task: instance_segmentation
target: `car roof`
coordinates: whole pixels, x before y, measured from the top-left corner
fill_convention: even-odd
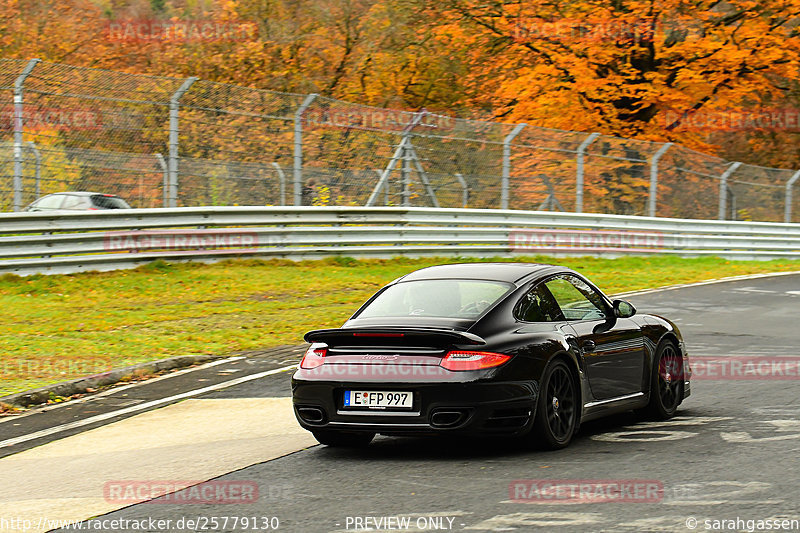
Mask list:
[[[65,195],[88,196],[92,196],[97,195],[111,197],[119,197],[116,195],[105,193],[92,192],[84,191],[63,191],[65,192],[60,192],[48,194],[47,196],[58,195]]]
[[[504,262],[493,262],[491,263],[465,263],[440,265],[424,268],[408,274],[396,281],[407,281],[437,279],[476,279],[498,281],[519,284],[531,277],[558,271],[566,271],[566,268],[548,264]]]

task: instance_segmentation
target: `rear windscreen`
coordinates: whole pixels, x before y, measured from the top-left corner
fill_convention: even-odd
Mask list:
[[[478,280],[421,280],[417,281],[401,282],[387,288],[381,293],[354,318],[412,317],[476,318],[514,287],[510,284],[501,282]]]
[[[113,196],[93,195],[91,198],[94,206],[100,209],[128,209],[130,207],[125,201],[118,197]]]

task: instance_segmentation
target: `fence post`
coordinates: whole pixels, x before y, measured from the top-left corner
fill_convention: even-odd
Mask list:
[[[372,192],[365,205],[366,207],[370,207],[374,205],[378,194],[384,185],[388,188],[388,182],[389,176],[399,160],[403,159],[403,165],[405,165],[407,154],[407,150],[410,146],[411,132],[428,113],[424,110],[414,114],[414,116],[411,121],[404,129],[401,134],[401,140],[387,166],[383,171],[379,180]],[[405,206],[406,204],[406,189],[404,179],[403,200]]]
[[[501,209],[509,209],[510,184],[510,161],[511,149],[510,144],[513,140],[527,125],[526,123],[521,123],[516,125],[508,135],[504,138],[503,145],[502,175],[501,190]]]
[[[740,162],[732,162],[729,167],[722,175],[720,178],[719,205],[718,220],[726,220],[726,212],[728,185],[727,187],[728,178],[743,164]]]
[[[790,223],[792,218],[793,187],[795,183],[800,177],[800,169],[792,175],[786,184],[785,201],[785,211],[784,220],[786,223]]]
[[[302,164],[303,158],[302,135],[302,118],[304,113],[317,97],[318,93],[310,93],[305,99],[295,113],[294,118],[294,136],[293,169],[293,205],[298,206],[302,206]]]
[[[730,219],[735,221],[737,218],[737,209],[736,194],[730,186],[726,185],[727,194],[730,199]]]
[[[35,194],[37,200],[40,197],[41,193],[41,154],[36,145],[33,141],[29,141],[25,144],[27,144],[29,149],[33,152],[35,160]]]
[[[23,135],[24,131],[23,110],[23,98],[24,82],[36,65],[41,60],[37,58],[29,61],[23,71],[16,79],[14,86],[14,92],[13,96],[14,110],[13,154],[14,158],[13,181],[13,209],[16,213],[21,210],[23,200],[22,196],[23,192],[22,174],[23,170]]]
[[[397,163],[402,157],[404,153],[407,137],[403,137],[386,168],[380,173],[380,177],[365,205],[367,207],[374,206],[381,188],[385,186],[388,191],[389,184],[388,179],[390,174],[393,170]]]
[[[462,207],[467,208],[469,196],[469,188],[467,183],[463,177],[461,173],[456,173],[455,176],[459,182],[462,188]]]
[[[406,145],[405,150],[409,162],[413,164],[426,190],[426,192],[434,207],[438,208],[440,205],[436,194],[424,169],[421,164],[419,156],[410,140]],[[409,166],[408,171],[412,170]]]
[[[403,184],[402,193],[402,204],[405,208],[410,206],[410,193],[411,195],[410,186],[411,186],[410,179],[410,161],[411,153],[408,147],[410,141],[410,137],[407,137],[407,141],[403,145],[401,172],[402,184]]]
[[[166,208],[170,206],[168,206],[169,173],[168,166],[162,154],[160,153],[155,153],[154,155],[159,164],[161,168],[163,173],[162,196],[163,198],[162,203],[162,207]]]
[[[168,166],[169,172],[168,195],[168,207],[177,207],[178,187],[179,130],[179,103],[180,99],[199,78],[191,77],[186,79],[176,92],[172,96],[170,100],[169,129],[169,159]]]
[[[403,146],[401,173],[403,186],[402,195],[403,199],[402,204],[405,208],[411,205],[410,177],[411,167],[412,149],[411,139],[413,130],[429,112],[423,110],[415,113],[410,123],[404,129],[402,133],[403,140],[400,145]]]
[[[658,177],[658,162],[661,158],[674,143],[669,142],[662,145],[660,149],[655,153],[651,160],[650,171],[649,209],[649,217],[656,217]]]
[[[283,170],[280,165],[276,162],[272,162],[272,166],[275,168],[279,179],[280,190],[280,206],[286,206],[286,183],[285,174]]]
[[[601,133],[591,133],[579,146],[577,152],[577,164],[576,187],[576,201],[575,212],[579,213],[583,212],[584,186],[584,158],[586,149]]]

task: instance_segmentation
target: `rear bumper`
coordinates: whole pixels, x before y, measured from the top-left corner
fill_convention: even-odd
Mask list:
[[[530,382],[478,382],[460,383],[432,382],[421,383],[373,382],[347,382],[304,380],[294,377],[292,381],[294,411],[300,425],[309,431],[326,430],[359,431],[396,435],[405,434],[521,434],[526,432],[533,423],[538,387]],[[414,396],[413,408],[407,411],[365,410],[343,409],[344,390],[366,390],[412,392]]]

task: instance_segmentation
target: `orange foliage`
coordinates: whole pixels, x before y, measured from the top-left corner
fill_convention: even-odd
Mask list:
[[[201,3],[184,0],[93,0],[0,0],[0,47],[3,57],[28,58],[170,76],[190,76],[280,91],[311,92],[376,105],[428,110],[580,131],[593,131],[653,140],[672,140],[697,148],[711,148],[706,133],[673,127],[675,114],[687,110],[714,110],[757,106],[766,101],[785,105],[786,88],[798,80],[800,43],[794,20],[800,13],[800,0],[731,0],[727,2],[671,0],[575,0],[570,2],[483,0],[237,0]],[[126,19],[245,21],[257,28],[251,38],[236,40],[121,41],[107,38],[108,23]],[[797,154],[784,164],[798,164]],[[758,137],[759,148],[771,141]],[[725,145],[725,135],[713,141]]]

